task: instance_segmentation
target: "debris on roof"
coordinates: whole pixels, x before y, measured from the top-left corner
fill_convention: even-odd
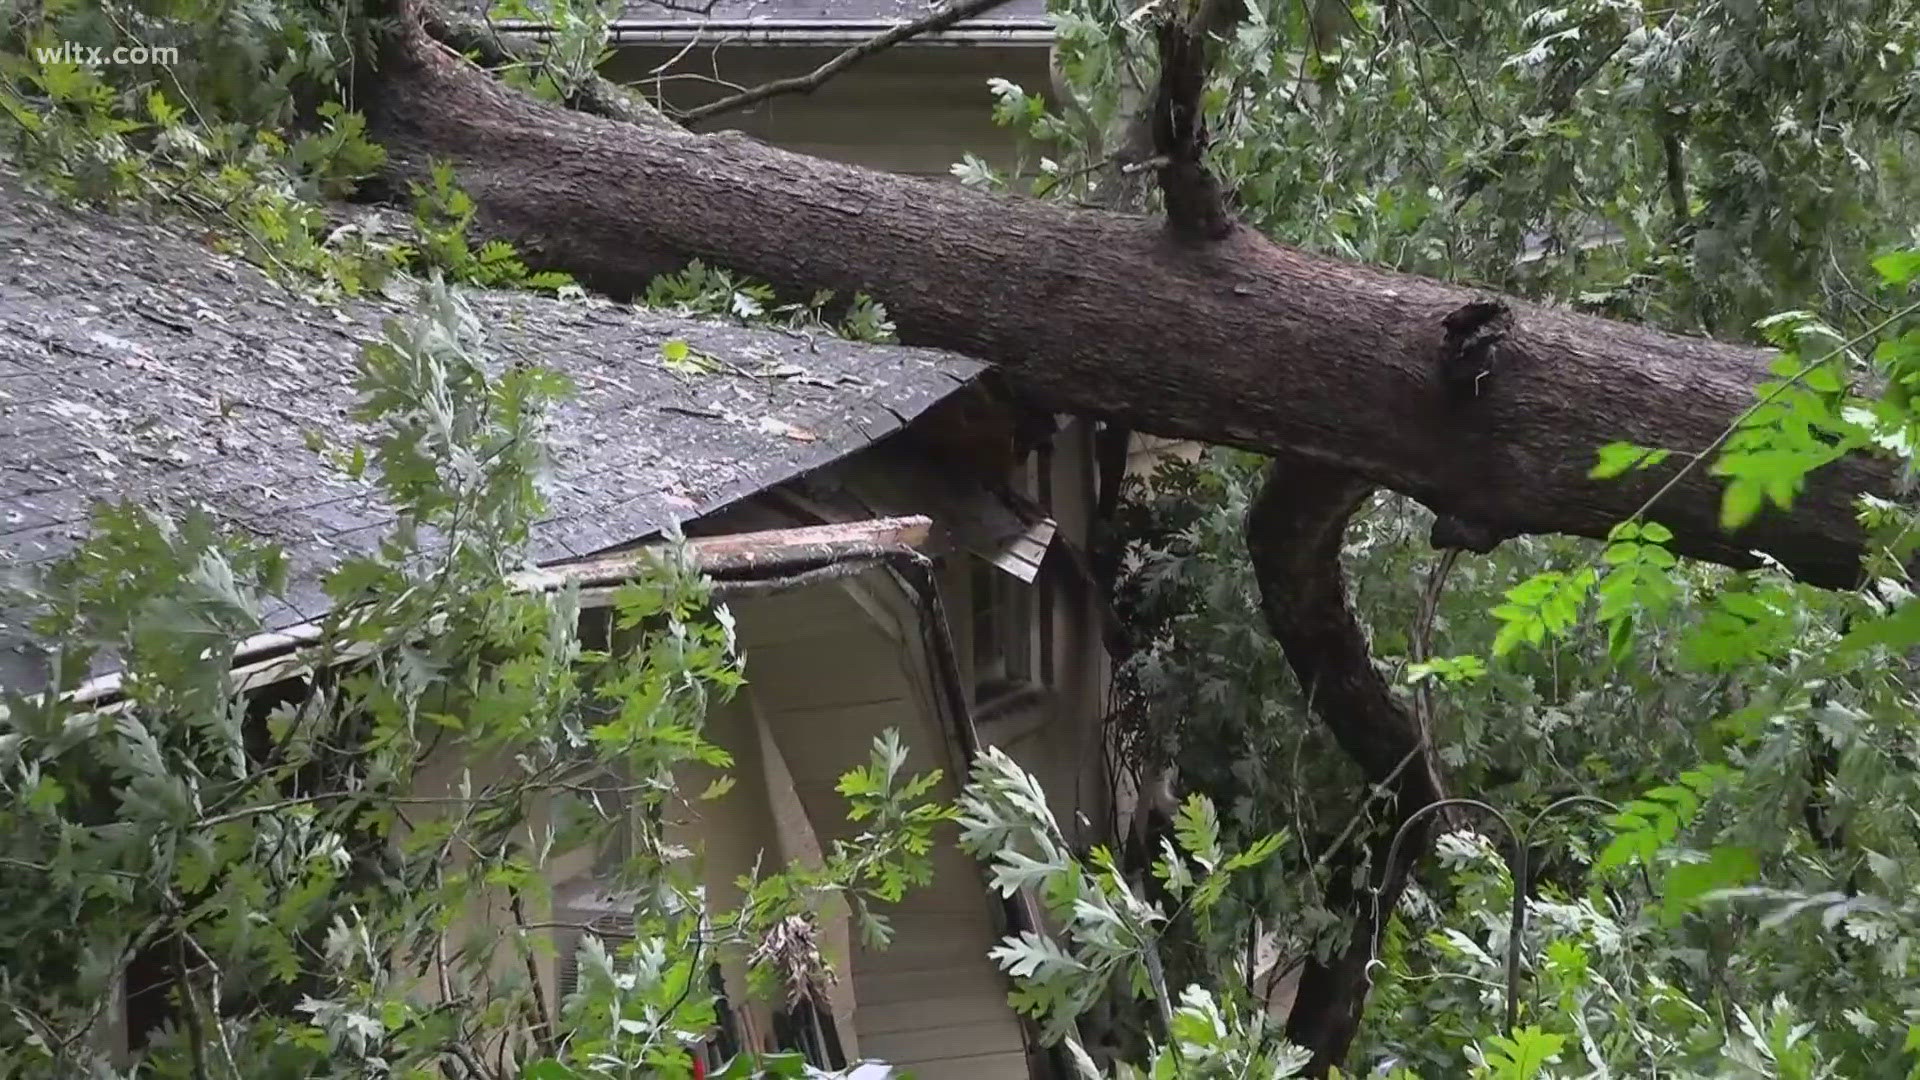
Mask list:
[[[392,518],[369,484],[338,473],[307,445],[312,430],[338,449],[362,434],[349,419],[357,352],[406,307],[385,299],[355,300],[330,309],[293,294],[241,260],[215,253],[178,225],[63,206],[29,193],[17,174],[0,173],[0,573],[58,558],[82,541],[93,503],[127,498],[199,504],[227,523],[286,549],[294,578],[285,606],[268,612],[268,630],[308,621],[325,610],[320,576],[344,554],[372,549]],[[542,565],[587,556],[652,536],[670,523],[689,521],[837,459],[888,435],[974,377],[982,366],[952,354],[675,318],[610,302],[473,290],[462,295],[488,329],[487,349],[498,363],[532,363],[565,373],[578,390],[559,410],[549,517],[535,528],[531,556]],[[15,630],[0,611],[0,683],[21,670]],[[721,362],[704,365],[671,364],[669,340]]]

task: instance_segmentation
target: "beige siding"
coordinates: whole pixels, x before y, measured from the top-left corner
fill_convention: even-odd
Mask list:
[[[1130,476],[1149,480],[1160,463],[1172,458],[1197,461],[1204,448],[1202,444],[1189,440],[1177,440],[1135,434],[1132,439],[1128,451],[1127,471]]]
[[[880,53],[843,72],[811,94],[779,96],[699,125],[704,130],[735,130],[794,151],[889,171],[943,177],[970,150],[1004,171],[1020,156],[1012,135],[992,122],[988,78],[1003,77],[1037,94],[1048,86],[1045,46],[967,46],[903,46]],[[707,102],[727,91],[706,80],[716,77],[742,87],[809,72],[838,53],[839,49],[733,45],[695,48],[675,61],[677,46],[626,47],[618,51],[604,70],[615,80],[640,84],[673,106],[684,108]],[[662,80],[649,73],[672,61]]]
[[[954,799],[957,756],[936,703],[932,674],[925,665],[914,608],[888,574],[875,572],[846,587],[819,588],[737,607],[751,684],[808,818],[823,840],[858,831],[844,820],[845,802],[833,788],[840,774],[866,759],[873,736],[888,727],[897,727],[910,748],[909,770],[942,769],[947,777],[936,796]],[[853,1027],[861,1055],[889,1061],[924,1076],[1026,1077],[1023,1033],[1005,1002],[1007,987],[986,954],[1000,935],[978,866],[951,843],[951,830],[934,852],[935,882],[886,911],[897,932],[891,948],[871,951],[855,943],[852,956]],[[804,637],[790,633],[796,624],[810,629]]]
[[[817,866],[821,859],[821,843],[805,808],[794,793],[791,777],[761,703],[768,689],[752,685],[708,718],[708,738],[732,754],[735,785],[724,797],[685,806],[671,838],[704,856],[704,881],[713,910],[721,914],[737,909],[744,897],[737,881],[757,868],[770,873],[792,862]],[[750,1000],[745,959],[735,952],[722,958],[723,975],[746,1046],[762,1046],[773,1029],[769,1003]],[[838,971],[850,963],[850,933],[845,905],[835,900],[821,912],[822,954]],[[829,1009],[843,1033],[852,1019],[854,1000],[849,988],[831,995]],[[678,780],[683,793],[703,792],[716,773],[705,768],[690,768]],[[842,1042],[850,1054],[859,1052],[857,1036],[846,1034]]]
[[[737,879],[757,865],[773,869],[792,860],[817,863],[826,844],[857,832],[835,787],[839,774],[866,761],[875,734],[896,727],[910,748],[909,771],[943,770],[946,780],[930,797],[952,801],[965,765],[936,699],[915,606],[889,574],[876,571],[861,578],[733,604],[749,679],[748,688],[709,717],[709,737],[733,754],[735,787],[718,800],[678,807],[672,838],[702,853],[701,875],[717,911],[738,906]],[[1001,933],[979,866],[957,849],[949,826],[934,853],[933,884],[884,911],[896,929],[891,948],[870,950],[856,943],[844,905],[825,911],[823,950],[840,975],[830,1004],[848,1057],[886,1060],[925,1077],[979,1077],[985,1080],[1026,1080],[1023,1028],[1006,1003],[1007,984],[987,954]],[[501,989],[524,984],[524,965],[508,946],[513,919],[501,897],[471,910],[451,938],[494,953],[493,978]],[[744,965],[737,956],[723,962],[723,974],[749,1045],[764,1045],[772,1023],[767,1005],[750,1001]],[[460,785],[461,765],[444,759],[423,772],[421,794],[451,792]],[[549,867],[562,898],[591,872],[583,853]],[[536,959],[548,1001],[557,993],[557,958],[543,954]],[[705,789],[710,771],[692,767],[678,780],[689,794]]]
[[[841,773],[865,760],[874,734],[895,726],[911,748],[910,770],[944,769],[947,779],[935,796],[954,799],[966,764],[924,649],[919,610],[892,574],[876,571],[850,581],[736,602],[733,607],[746,664],[748,688],[710,719],[710,737],[734,753],[736,786],[724,799],[687,807],[677,833],[705,855],[704,877],[717,908],[738,902],[735,880],[754,866],[817,861],[824,846],[853,832],[834,784]],[[825,912],[823,946],[842,977],[830,1004],[848,1054],[906,1065],[922,1078],[1027,1076],[1026,1033],[1006,1003],[1007,983],[986,954],[1002,933],[1001,916],[977,865],[954,847],[950,830],[936,849],[936,882],[888,912],[897,933],[891,949],[870,951],[857,944],[844,908]],[[1046,784],[1060,825],[1077,833],[1080,815],[1100,829],[1110,804],[1100,751],[1107,672],[1097,607],[1075,579],[1075,563],[1056,551],[1036,581],[1032,641],[1036,673],[1049,672],[1048,694],[1036,711],[987,723],[980,735],[1004,747]],[[1036,455],[1012,486],[1049,507],[1064,541],[1085,547],[1094,500],[1091,428],[1083,421],[1068,421],[1047,455]],[[971,686],[969,555],[948,557],[940,569],[963,681]],[[766,1007],[744,1007],[747,1038],[760,1044],[772,1025]],[[788,523],[744,505],[728,525],[764,528]],[[745,1006],[745,972],[737,959],[724,969],[732,1000]],[[511,923],[504,911],[474,912],[476,928]],[[682,788],[701,791],[709,777],[689,769]],[[513,982],[518,964],[503,955],[500,975]],[[561,881],[587,870],[572,863],[555,871]],[[543,980],[552,992],[555,964],[542,960]],[[449,771],[434,779],[443,788],[458,784]],[[886,506],[874,512],[910,512],[915,508]]]
[[[1057,523],[1056,545],[1033,584],[1023,584],[956,546],[941,525],[945,504],[935,493],[938,462],[917,453],[892,453],[883,445],[836,467],[798,499],[824,516],[858,517],[897,514],[925,514],[934,519],[933,550],[939,555],[938,576],[964,685],[977,688],[982,670],[975,657],[975,576],[983,572],[1026,597],[1028,670],[1045,688],[1033,707],[1007,712],[987,707],[990,717],[979,724],[980,739],[1005,750],[1046,784],[1055,816],[1071,837],[1082,835],[1081,815],[1098,831],[1112,807],[1101,750],[1110,669],[1103,636],[1102,599],[1095,596],[1069,546],[1086,556],[1097,497],[1092,422],[1064,417],[1048,454],[1035,453],[1007,479],[1008,487],[1045,506]],[[726,527],[765,527],[748,512],[726,514]],[[786,634],[807,633],[790,626]]]

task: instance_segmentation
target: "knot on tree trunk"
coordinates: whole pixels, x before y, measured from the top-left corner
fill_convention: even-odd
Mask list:
[[[1373,663],[1366,633],[1348,605],[1340,556],[1349,517],[1374,490],[1372,483],[1352,473],[1304,458],[1277,459],[1247,517],[1247,540],[1266,618],[1317,717],[1366,777],[1359,813],[1374,817],[1372,828],[1330,856],[1326,906],[1346,918],[1351,934],[1346,946],[1329,959],[1308,961],[1287,1024],[1287,1038],[1313,1053],[1308,1075],[1323,1076],[1343,1061],[1359,1026],[1377,947],[1414,867],[1429,847],[1434,829],[1432,814],[1409,827],[1397,848],[1393,837],[1421,809],[1445,797],[1421,724],[1398,700]]]
[[[1443,381],[1455,393],[1477,396],[1483,391],[1485,380],[1493,373],[1501,344],[1513,329],[1514,317],[1511,308],[1499,299],[1476,299],[1450,312],[1441,320],[1445,334],[1439,353],[1439,365]]]

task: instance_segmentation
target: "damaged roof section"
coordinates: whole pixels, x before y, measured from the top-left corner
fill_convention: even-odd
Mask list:
[[[173,226],[60,205],[28,193],[17,176],[0,171],[0,573],[68,554],[84,538],[95,502],[125,499],[199,504],[228,524],[287,550],[295,577],[286,603],[268,613],[268,630],[308,621],[325,611],[320,578],[343,555],[372,549],[393,518],[370,484],[345,477],[308,445],[313,431],[338,451],[368,435],[348,418],[359,350],[407,307],[380,298],[323,308],[289,292],[243,261],[216,253]],[[682,319],[598,300],[559,300],[523,293],[472,291],[462,295],[486,329],[489,362],[535,364],[563,372],[578,389],[558,410],[550,516],[534,529],[532,557],[543,564],[576,559],[641,540],[824,465],[890,434],[977,375],[981,365],[950,354]],[[0,611],[0,682],[18,671],[16,640]],[[663,345],[683,341],[693,361],[669,364]]]

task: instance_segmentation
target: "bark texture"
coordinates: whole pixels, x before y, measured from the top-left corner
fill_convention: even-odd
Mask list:
[[[1638,509],[1694,453],[1708,452],[1765,375],[1766,353],[1634,327],[1298,252],[1216,219],[1207,189],[1161,171],[1174,227],[1136,216],[1033,203],[801,157],[741,138],[636,127],[543,105],[502,87],[415,32],[387,52],[365,107],[399,182],[423,174],[431,159],[451,160],[489,230],[512,239],[533,258],[619,295],[696,257],[797,289],[867,290],[887,305],[907,341],[952,349],[998,365],[1031,400],[1150,434],[1234,445],[1275,455],[1277,464],[1247,523],[1267,620],[1321,719],[1384,797],[1379,821],[1335,868],[1326,903],[1354,928],[1344,951],[1304,972],[1287,1034],[1315,1053],[1315,1076],[1342,1060],[1358,1028],[1379,936],[1430,840],[1431,823],[1417,827],[1388,859],[1395,829],[1443,793],[1421,731],[1371,664],[1365,633],[1348,608],[1338,557],[1348,515],[1377,486],[1411,495],[1440,514],[1435,543],[1484,552],[1511,534],[1559,532],[1598,537]],[[1651,515],[1673,528],[1676,552],[1735,566],[1753,566],[1758,549],[1822,586],[1856,582],[1863,537],[1851,510],[1858,493],[1889,491],[1890,469],[1856,458],[1823,471],[1790,514],[1767,512],[1736,536],[1718,529],[1719,485],[1700,467],[1675,484]],[[1666,467],[1605,483],[1587,478],[1598,447],[1617,440],[1677,450]],[[1162,109],[1156,144],[1169,167],[1198,159],[1170,151],[1203,143],[1205,133]]]
[[[1431,838],[1434,818],[1427,816],[1394,848],[1395,833],[1419,810],[1445,797],[1437,769],[1419,723],[1399,702],[1371,659],[1367,635],[1348,605],[1339,553],[1351,514],[1373,491],[1375,486],[1353,473],[1302,458],[1277,458],[1246,520],[1248,543],[1268,627],[1283,648],[1309,702],[1345,753],[1361,767],[1370,789],[1384,796],[1378,819],[1332,860],[1325,907],[1345,917],[1350,935],[1346,946],[1327,961],[1310,960],[1303,971],[1287,1026],[1288,1039],[1314,1053],[1308,1075],[1321,1076],[1343,1062],[1359,1027],[1370,983],[1369,970],[1387,924]]]
[[[1146,218],[1040,204],[793,155],[738,136],[700,136],[646,129],[545,105],[506,88],[418,35],[384,57],[377,87],[363,103],[401,178],[422,172],[431,157],[451,160],[491,228],[515,240],[539,262],[572,270],[593,285],[620,293],[695,256],[792,287],[868,290],[888,306],[905,337],[1000,364],[1026,392],[1054,408],[1103,416],[1141,431],[1293,455],[1339,467],[1499,534],[1562,532],[1597,537],[1640,505],[1685,454],[1704,449],[1749,401],[1766,355],[1756,350],[1670,335],[1519,301],[1506,301],[1507,325],[1486,356],[1491,370],[1464,389],[1448,375],[1449,317],[1482,299],[1464,289],[1292,251],[1240,227],[1218,242],[1185,242]],[[1700,469],[1679,483],[1653,514],[1674,529],[1678,552],[1732,565],[1749,566],[1763,549],[1811,581],[1834,586],[1856,581],[1862,536],[1851,509],[1858,492],[1887,490],[1887,469],[1856,459],[1825,470],[1790,514],[1768,513],[1733,537],[1717,528],[1718,485]],[[1617,440],[1675,449],[1675,463],[1619,482],[1587,479],[1597,446]]]
[[[454,10],[431,8],[424,12],[423,27],[429,36],[473,58],[486,67],[493,68],[526,62],[538,50],[509,43],[485,21]],[[573,108],[610,119],[653,128],[679,130],[675,124],[639,94],[595,76],[576,88],[568,104]]]

